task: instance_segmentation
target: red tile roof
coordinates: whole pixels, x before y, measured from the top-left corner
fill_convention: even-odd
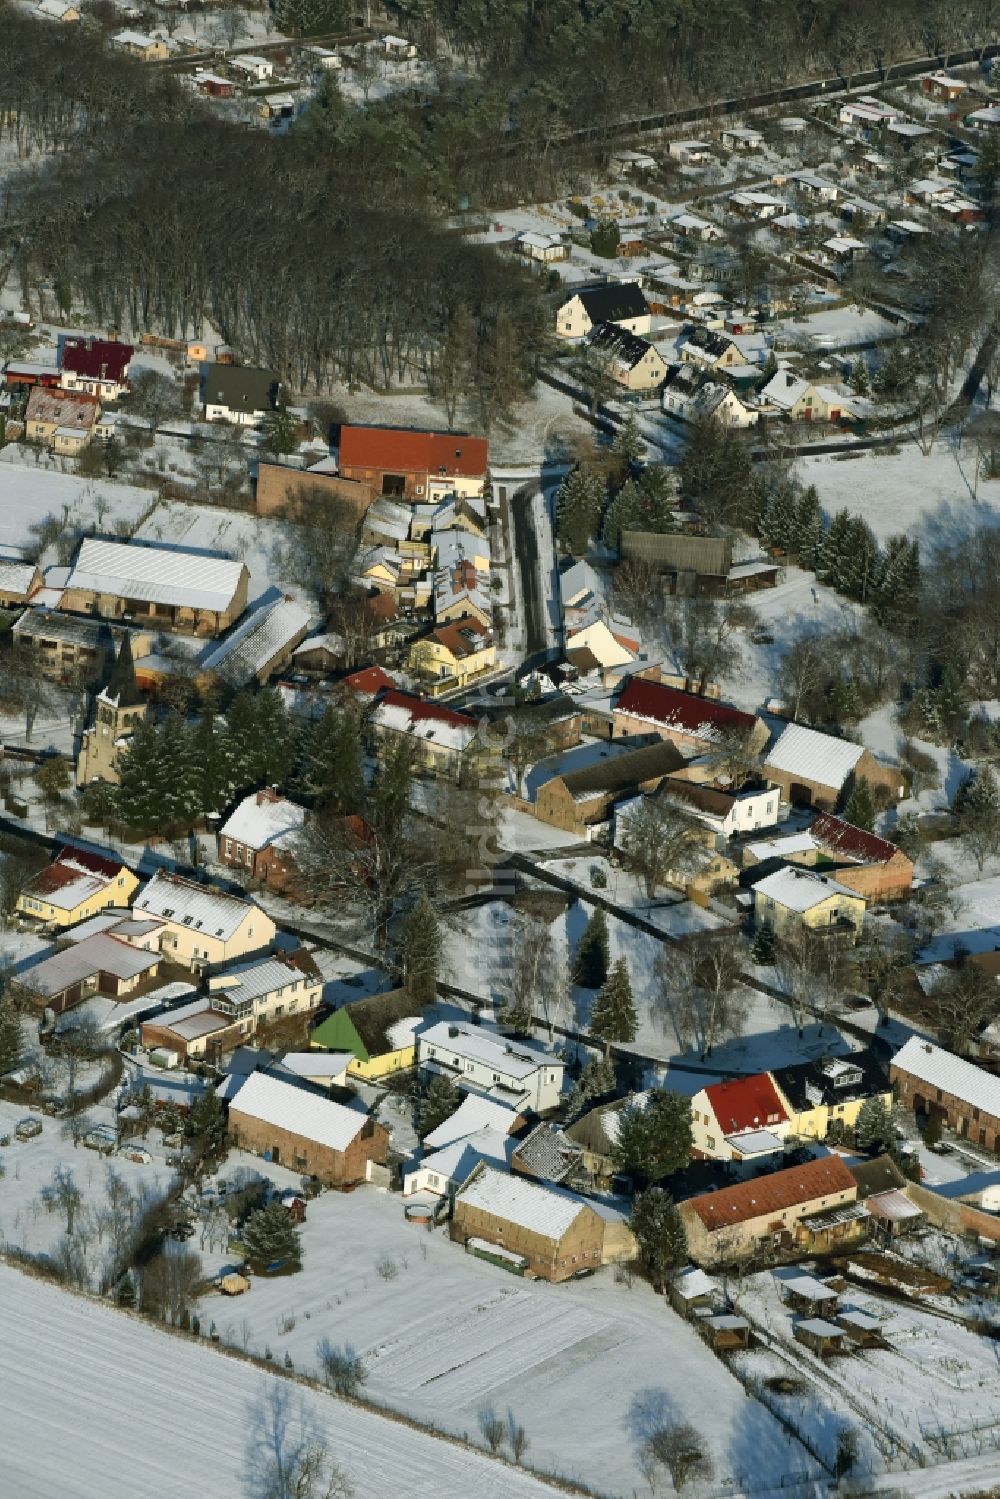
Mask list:
[[[356,671],[342,679],[342,685],[361,696],[373,697],[383,690],[396,688],[394,679],[379,666],[373,665]]]
[[[450,652],[455,659],[463,659],[487,647],[493,641],[490,632],[475,616],[466,615],[435,628],[431,633],[432,638]]]
[[[31,880],[26,888],[37,894],[52,893],[69,885],[80,879],[83,871],[107,880],[117,877],[123,866],[120,861],[116,862],[92,853],[71,848],[64,848],[50,865],[45,867]]]
[[[769,1074],[761,1073],[749,1077],[730,1080],[706,1087],[705,1092],[722,1132],[728,1134],[744,1130],[765,1128],[769,1125],[787,1121],[787,1115]]]
[[[446,434],[398,429],[351,426],[344,424],[340,434],[340,468],[365,468],[404,472],[412,471],[448,477],[480,478],[486,475],[488,447],[486,439],[460,434]]]
[[[414,720],[432,720],[455,727],[476,729],[477,724],[474,718],[447,708],[441,705],[398,690],[385,692],[380,701],[382,707],[397,707],[406,710]]]
[[[615,711],[667,727],[679,733],[702,739],[710,740],[730,731],[750,731],[756,722],[754,716],[721,703],[641,678],[631,678],[618,700]]]
[[[809,831],[814,840],[832,853],[867,863],[885,863],[892,859],[900,850],[890,842],[874,834],[858,828],[840,818],[828,813],[822,813],[816,817]]]
[[[794,1206],[808,1206],[824,1198],[847,1191],[853,1192],[852,1200],[856,1199],[857,1183],[840,1156],[829,1156],[727,1188],[690,1199],[684,1206],[694,1211],[709,1231],[714,1231],[783,1211]]]
[[[112,856],[103,855],[93,851],[65,845],[57,854],[56,861],[69,860],[93,873],[115,878],[125,866],[122,860]]]
[[[134,352],[133,346],[115,341],[68,338],[63,341],[61,365],[63,369],[93,379],[105,379],[122,383]]]

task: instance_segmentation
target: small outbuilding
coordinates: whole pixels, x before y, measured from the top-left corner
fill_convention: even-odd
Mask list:
[[[845,1353],[845,1331],[836,1325],[819,1317],[813,1317],[797,1322],[793,1329],[794,1338],[823,1358]]]

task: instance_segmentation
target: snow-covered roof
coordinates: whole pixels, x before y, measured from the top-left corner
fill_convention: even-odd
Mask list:
[[[562,1068],[564,1064],[561,1060],[525,1043],[509,1041],[479,1029],[441,1022],[432,1026],[418,1037],[422,1057],[428,1045],[438,1047],[445,1053],[491,1066],[505,1076],[524,1079],[543,1067]]]
[[[869,1196],[866,1202],[867,1209],[877,1217],[882,1217],[894,1222],[905,1221],[923,1216],[921,1211],[898,1187],[887,1191]]]
[[[242,684],[261,673],[281,652],[302,639],[311,624],[309,611],[292,598],[283,598],[262,606],[246,617],[226,638],[211,649],[201,663],[205,670],[222,670],[231,682]]]
[[[744,1158],[783,1151],[782,1141],[769,1130],[749,1130],[725,1136],[726,1142],[734,1151]]]
[[[819,1303],[835,1300],[839,1294],[816,1277],[808,1274],[800,1274],[781,1281],[783,1289],[803,1299]]]
[[[560,1239],[578,1218],[586,1204],[570,1195],[486,1167],[458,1195],[457,1201],[550,1239]]]
[[[171,606],[184,606],[222,612],[229,607],[245,570],[245,563],[218,556],[158,546],[87,538],[82,543],[66,584],[67,589],[103,593]]]
[[[437,703],[427,701],[398,692],[388,692],[377,705],[370,721],[378,728],[408,735],[420,740],[435,743],[445,748],[461,752],[469,746],[478,733],[478,725],[475,720]]]
[[[797,1329],[801,1329],[821,1338],[842,1338],[843,1332],[841,1328],[822,1318],[804,1319],[796,1324]]]
[[[354,1054],[350,1052],[328,1052],[317,1049],[304,1052],[287,1052],[280,1060],[280,1066],[300,1077],[334,1079],[345,1073],[350,1062],[354,1060]]]
[[[479,1162],[485,1160],[506,1167],[515,1142],[501,1132],[488,1127],[451,1142],[421,1159],[408,1173],[430,1171],[448,1182],[465,1182]]]
[[[306,1090],[298,1085],[258,1071],[247,1077],[231,1101],[230,1110],[256,1119],[337,1151],[345,1150],[365,1126],[367,1115]]]
[[[99,933],[82,942],[53,954],[20,975],[20,982],[39,995],[52,996],[100,972],[110,973],[122,980],[130,980],[155,967],[161,960],[160,954],[142,951],[105,934]]]
[[[1000,1079],[976,1065],[916,1036],[912,1036],[892,1059],[891,1066],[901,1070],[930,1086],[948,1093],[995,1118],[1000,1118]]]
[[[702,1296],[720,1294],[720,1289],[716,1282],[700,1267],[692,1267],[678,1274],[673,1283],[674,1289],[683,1300],[689,1301]]]
[[[283,840],[302,829],[306,815],[305,809],[290,800],[264,791],[250,794],[243,799],[222,827],[220,836],[238,841],[256,850],[261,850]]]
[[[7,593],[17,593],[27,595],[37,574],[37,566],[32,563],[0,559],[0,590]]]
[[[438,1150],[455,1141],[488,1128],[507,1135],[518,1117],[515,1111],[502,1104],[476,1094],[467,1094],[453,1115],[424,1137],[424,1145]]]
[[[227,941],[249,915],[259,914],[264,923],[270,920],[254,903],[160,870],[152,878],[132,904],[134,909]]]
[[[768,754],[764,771],[779,771],[840,790],[864,753],[863,746],[796,724],[789,724]]]
[[[790,834],[748,844],[745,851],[760,863],[772,858],[789,858],[798,853],[810,853],[815,851],[817,844],[808,830],[803,832]]]
[[[320,983],[319,979],[279,957],[270,957],[258,961],[241,964],[214,975],[210,985],[213,995],[224,994],[233,1001],[253,1000],[277,993],[291,985],[303,982],[307,988]]]
[[[757,883],[754,887],[755,898],[758,894],[768,897],[787,909],[801,913],[812,909],[834,895],[840,894],[858,900],[864,899],[856,891],[842,885],[830,877],[809,869],[789,867],[777,871]]]

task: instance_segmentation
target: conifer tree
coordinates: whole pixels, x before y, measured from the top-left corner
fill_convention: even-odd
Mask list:
[[[21,1018],[8,999],[0,1000],[0,1075],[14,1071],[19,1067],[24,1055],[24,1039]]]
[[[283,788],[290,783],[298,757],[298,730],[286,707],[283,699],[276,689],[267,689],[256,695],[255,724],[258,774],[255,778]]]
[[[201,813],[220,812],[230,796],[232,789],[225,734],[212,714],[206,712],[193,728],[188,730],[193,750],[194,769],[198,779],[198,806]]]
[[[614,1092],[616,1084],[615,1068],[613,1062],[602,1057],[590,1060],[584,1065],[579,1078],[574,1085],[567,1102],[566,1113],[567,1120],[571,1121],[584,1112],[590,1102],[599,1100]]]
[[[682,1220],[669,1194],[661,1189],[654,1187],[635,1196],[630,1224],[639,1249],[639,1262],[654,1285],[663,1286],[672,1271],[687,1262],[688,1253],[686,1236]]]
[[[118,760],[119,781],[116,798],[119,819],[128,828],[142,834],[158,831],[163,824],[164,804],[168,771],[161,760],[161,736],[153,719],[145,719],[138,724]]]
[[[816,570],[823,543],[823,515],[816,487],[811,485],[803,493],[799,501],[796,516],[794,550],[800,566],[810,570]]]
[[[570,552],[578,556],[586,553],[589,542],[598,532],[604,500],[604,487],[600,478],[596,473],[578,466],[567,475],[557,494],[557,533],[561,544]]]
[[[630,1174],[644,1185],[670,1175],[686,1166],[690,1161],[692,1142],[691,1111],[690,1100],[679,1093],[655,1088],[645,1098],[641,1106],[637,1104],[626,1105],[619,1116],[617,1137],[612,1154],[617,1168]]]
[[[888,1151],[895,1148],[895,1134],[891,1112],[880,1097],[871,1097],[864,1100],[858,1112],[854,1128],[857,1145],[860,1150],[878,1152]]]
[[[591,1013],[590,1032],[592,1037],[604,1043],[606,1058],[610,1055],[611,1043],[626,1043],[634,1040],[638,1027],[638,1023],[627,966],[624,958],[619,958],[612,967],[603,985],[594,1001]]]
[[[631,410],[612,441],[612,451],[627,463],[638,462],[645,454],[646,444],[641,434],[636,416]]]
[[[328,809],[342,815],[349,815],[357,810],[364,794],[363,749],[359,715],[349,704],[340,709],[328,706],[322,717],[307,730],[302,745],[302,765],[298,778],[298,787],[317,809]]]
[[[824,535],[819,557],[818,574],[832,587],[842,591],[850,536],[851,515],[845,508],[834,515]]]
[[[258,1265],[265,1265],[276,1260],[286,1260],[298,1264],[301,1260],[301,1241],[298,1229],[291,1215],[278,1200],[251,1212],[239,1235],[247,1258]]]
[[[765,966],[774,962],[776,951],[774,928],[767,922],[762,922],[756,930],[751,950],[751,955],[754,961]]]
[[[880,561],[878,543],[870,527],[861,517],[850,517],[846,534],[844,554],[840,569],[840,590],[863,603],[868,603],[876,586]]]
[[[403,921],[400,933],[399,953],[406,989],[418,1004],[431,1003],[435,997],[442,952],[442,938],[438,916],[426,893],[422,891]]]
[[[844,807],[843,816],[852,825],[870,833],[874,828],[877,811],[870,783],[863,776],[854,782]]]
[[[432,1077],[419,1101],[417,1109],[419,1136],[423,1138],[452,1116],[459,1106],[460,1100],[457,1088],[450,1077],[443,1075],[437,1075]]]
[[[610,959],[609,942],[606,919],[603,908],[596,907],[582,936],[576,954],[573,975],[573,981],[581,986],[594,989],[600,988],[607,976]]]
[[[777,548],[784,552],[794,551],[797,537],[797,505],[791,489],[786,485],[781,485],[772,494],[764,516],[762,538],[772,547]]]
[[[870,384],[867,365],[863,355],[859,353],[853,364],[850,379],[850,385],[853,392],[860,396],[869,394]]]

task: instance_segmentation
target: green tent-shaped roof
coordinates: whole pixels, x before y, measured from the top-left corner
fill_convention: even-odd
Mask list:
[[[310,1034],[310,1045],[332,1051],[350,1051],[359,1061],[366,1062],[392,1049],[387,1032],[397,1021],[420,1013],[421,1006],[405,989],[398,989],[347,1004],[324,1019]]]

